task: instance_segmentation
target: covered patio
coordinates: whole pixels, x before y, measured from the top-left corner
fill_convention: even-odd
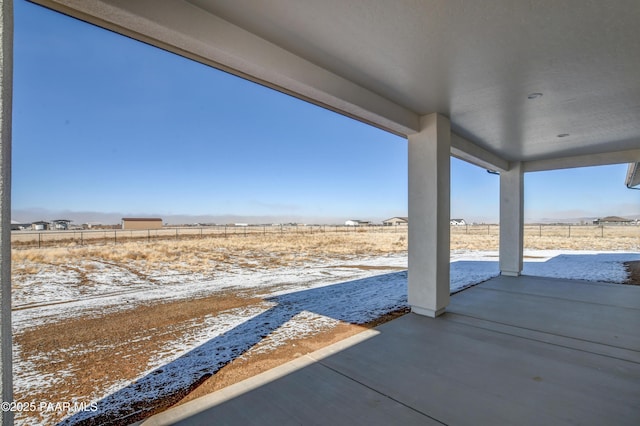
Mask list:
[[[347,421],[352,414],[361,423],[435,422],[458,424],[567,422],[637,424],[640,395],[638,367],[638,288],[633,288],[519,277],[522,271],[525,173],[566,168],[640,162],[640,48],[640,4],[635,0],[592,2],[494,0],[490,1],[262,0],[33,0],[39,4],[177,54],[226,71],[407,138],[408,142],[409,302],[414,313],[380,328],[371,338],[216,407],[215,417],[262,423]],[[500,278],[449,298],[450,218],[450,159],[451,155],[500,174]],[[10,238],[12,65],[12,1],[2,1],[0,113],[1,130],[0,163],[1,294],[0,328],[2,401],[12,400]],[[3,425],[12,423],[11,412],[3,412]]]
[[[235,425],[256,424],[421,424],[481,425],[486,424],[552,425],[572,424],[595,425],[637,425],[640,420],[640,329],[640,287],[524,276],[518,278],[501,276],[452,296],[446,313],[436,319],[410,314],[245,381],[152,417],[141,424],[148,426],[175,424],[193,425],[220,424]]]

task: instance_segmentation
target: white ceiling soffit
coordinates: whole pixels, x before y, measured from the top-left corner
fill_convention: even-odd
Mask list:
[[[523,172],[531,172],[581,167],[586,167],[602,165],[619,164],[631,162],[640,162],[640,148],[631,150],[573,156],[571,157],[559,157],[543,160],[535,160],[523,163]]]
[[[500,169],[512,161],[532,162],[530,170],[637,161],[632,157],[640,147],[640,1],[502,0],[267,0],[37,0],[50,7],[209,64],[214,65],[402,135],[416,132],[420,115],[436,112],[449,116],[455,133],[453,155],[466,153],[470,160],[478,157],[455,145],[456,140],[465,141],[465,148],[478,150],[486,157],[478,163],[494,164],[486,158],[501,159]]]

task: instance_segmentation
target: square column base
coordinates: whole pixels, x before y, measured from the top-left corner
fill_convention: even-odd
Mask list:
[[[518,271],[501,271],[501,275],[505,276],[516,277],[520,276],[522,274]]]
[[[435,318],[439,316],[445,312],[447,308],[442,308],[434,311],[434,310],[426,308],[415,306],[411,306],[411,311],[419,315],[426,316],[431,318]]]

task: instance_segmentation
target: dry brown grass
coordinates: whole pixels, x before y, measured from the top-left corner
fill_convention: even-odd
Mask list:
[[[267,269],[285,266],[295,266],[311,260],[346,258],[363,255],[375,255],[404,252],[407,248],[406,235],[393,233],[362,233],[340,234],[318,233],[314,234],[254,235],[247,237],[237,235],[224,238],[211,238],[171,241],[131,242],[107,246],[83,246],[60,248],[26,249],[14,250],[12,256],[14,267],[14,273],[20,274],[37,269],[37,265],[60,265],[75,262],[97,261],[128,265],[144,272],[156,271],[170,265],[172,269],[186,272],[211,273],[217,269],[230,267],[261,268]]]
[[[578,250],[611,251],[621,250],[636,251],[640,250],[640,237],[628,236],[611,237],[607,238],[597,237],[589,237],[541,236],[525,234],[524,243],[525,250]],[[484,250],[490,250],[497,251],[499,248],[499,235],[475,235],[453,234],[451,237],[451,250],[469,250],[473,251]]]
[[[13,250],[14,274],[28,274],[36,272],[43,265],[61,265],[76,262],[100,261],[125,265],[143,273],[161,270],[170,266],[172,270],[205,274],[232,267],[256,268],[267,269],[288,266],[298,266],[307,261],[407,252],[407,231],[396,233],[366,232],[295,234],[257,234],[246,236],[241,234],[231,235],[225,238],[198,238],[174,241],[170,240],[127,242],[109,245],[70,246],[71,247]],[[531,226],[525,228],[525,249],[614,250],[640,251],[640,226],[621,226],[602,229],[598,227],[539,227]],[[499,250],[498,226],[483,226],[470,228],[452,227],[451,250]]]

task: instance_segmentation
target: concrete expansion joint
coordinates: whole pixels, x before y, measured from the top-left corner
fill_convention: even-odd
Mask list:
[[[320,361],[319,364],[328,369],[341,376],[366,388],[392,401],[405,407],[438,423],[443,425],[447,425],[447,424],[414,407],[411,406],[377,389],[370,386],[365,383],[347,375],[336,369]]]

